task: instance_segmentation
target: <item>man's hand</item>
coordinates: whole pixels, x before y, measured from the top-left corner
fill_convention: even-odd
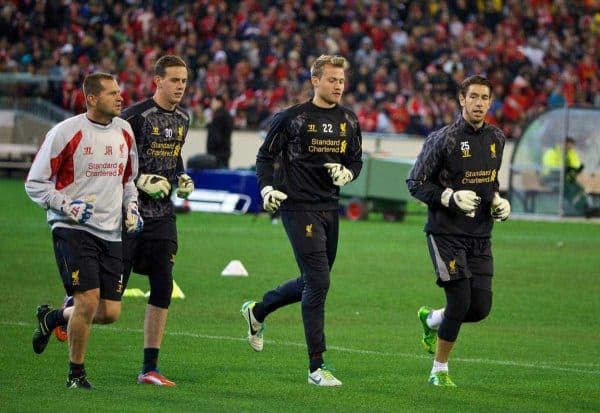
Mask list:
[[[460,212],[471,217],[474,217],[476,208],[481,203],[481,199],[473,190],[462,190],[454,191],[450,188],[448,188],[441,194],[441,203],[446,207],[457,212]]]
[[[511,207],[509,201],[503,198],[496,192],[492,201],[491,212],[492,217],[497,221],[505,221],[509,216],[511,211]]]
[[[261,191],[261,195],[263,198],[263,208],[270,213],[274,213],[280,206],[282,201],[287,200],[287,195],[280,191],[276,190],[271,186],[265,186]]]
[[[93,213],[94,207],[92,203],[82,199],[76,199],[61,208],[61,212],[72,220],[77,223],[82,224],[89,220]]]
[[[169,181],[164,177],[159,175],[149,174],[143,174],[138,177],[137,183],[137,187],[144,192],[154,199],[160,199],[164,197],[169,195],[171,188]]]
[[[178,188],[176,192],[177,197],[184,199],[187,199],[194,190],[194,183],[191,177],[184,173],[178,176]]]
[[[327,169],[329,174],[333,181],[334,185],[339,186],[343,186],[350,182],[354,177],[352,171],[351,171],[340,163],[325,163],[324,165]]]
[[[127,207],[126,212],[125,223],[126,231],[129,233],[138,233],[142,231],[143,227],[143,220],[139,212],[137,202],[130,202]]]

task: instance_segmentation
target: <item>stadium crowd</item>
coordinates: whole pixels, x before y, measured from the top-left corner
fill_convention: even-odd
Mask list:
[[[191,68],[190,81],[184,104],[193,115],[195,126],[203,126],[212,96],[224,95],[237,128],[257,128],[271,113],[308,99],[312,91],[308,66],[320,54],[341,54],[352,63],[344,103],[357,112],[363,131],[426,134],[448,123],[457,114],[456,85],[471,74],[486,74],[495,86],[495,100],[487,120],[501,127],[509,138],[518,138],[525,123],[547,108],[566,105],[600,106],[600,2],[596,0],[449,0],[445,1],[375,0],[245,0],[241,1],[111,0],[9,0],[0,3],[0,72],[26,72],[50,76],[47,90],[25,90],[21,92],[44,94],[56,104],[77,114],[86,110],[80,84],[85,75],[97,69],[116,74],[124,93],[125,107],[152,94],[151,68],[158,56],[168,53],[182,56]]]

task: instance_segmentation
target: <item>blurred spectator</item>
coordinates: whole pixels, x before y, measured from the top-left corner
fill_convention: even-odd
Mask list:
[[[234,2],[176,0],[144,2],[112,0],[20,1],[0,1],[0,72],[26,72],[50,76],[47,90],[20,86],[16,94],[37,94],[74,112],[83,110],[76,92],[84,76],[97,69],[116,73],[127,100],[136,101],[152,95],[154,86],[148,73],[158,55],[172,52],[184,56],[190,68],[190,81],[184,104],[193,115],[195,127],[205,125],[203,115],[214,95],[228,96],[236,127],[255,128],[275,111],[307,99],[312,89],[306,68],[321,53],[340,53],[348,56],[351,65],[344,103],[365,116],[368,130],[377,130],[379,121],[392,123],[381,128],[398,132],[420,132],[443,125],[457,113],[456,87],[465,77],[479,72],[494,81],[496,102],[488,114],[489,121],[501,125],[509,139],[518,137],[523,126],[545,108],[567,105],[600,106],[600,5],[596,2],[578,2],[567,0],[506,0],[484,1],[454,0],[429,2],[401,1],[338,2],[333,0],[297,2],[243,0]]]
[[[584,215],[591,209],[584,189],[577,180],[577,175],[579,175],[584,168],[578,153],[575,148],[576,142],[572,137],[566,137],[564,144],[558,143],[544,152],[542,160],[543,168],[543,179],[546,185],[555,190],[559,187],[561,176],[561,170],[564,164],[564,183],[563,187],[564,195],[564,205],[565,213],[569,214]]]
[[[217,168],[229,169],[229,159],[231,155],[231,137],[233,129],[233,120],[225,106],[225,99],[221,96],[216,96],[212,98],[210,105],[211,111],[211,120],[207,125],[207,141],[206,152],[216,158],[217,162]]]

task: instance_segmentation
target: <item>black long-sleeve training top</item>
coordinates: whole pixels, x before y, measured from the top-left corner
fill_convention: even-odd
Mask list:
[[[171,184],[172,188],[176,185],[178,175],[185,172],[181,155],[181,149],[184,143],[189,127],[190,119],[188,114],[178,105],[172,112],[161,108],[151,97],[128,108],[122,112],[121,117],[130,123],[134,133],[138,151],[139,163],[139,174],[156,174],[165,177]],[[174,215],[173,205],[169,196],[159,199],[153,199],[143,191],[139,191],[140,211],[143,218],[157,218]]]
[[[275,115],[264,142],[258,152],[256,165],[259,184],[261,189],[269,185],[287,194],[289,198],[281,204],[281,210],[329,210],[338,208],[339,188],[333,184],[324,163],[340,163],[352,171],[355,179],[359,175],[362,165],[362,135],[356,115],[349,109],[338,105],[328,109],[318,107],[309,101],[289,108]]]
[[[495,126],[487,124],[476,130],[460,116],[455,122],[432,133],[428,136],[407,180],[408,189],[413,196],[428,205],[428,219],[424,229],[426,233],[479,237],[490,237],[493,221],[490,213],[491,203],[494,193],[499,191],[498,172],[501,165],[505,139],[503,132]],[[469,217],[464,214],[449,209],[441,204],[441,194],[447,187],[456,190],[473,190],[482,200],[476,211],[475,217]]]

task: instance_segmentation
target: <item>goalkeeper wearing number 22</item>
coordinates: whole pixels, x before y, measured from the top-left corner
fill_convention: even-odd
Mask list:
[[[157,369],[158,357],[163,336],[173,287],[173,277],[172,272],[178,247],[175,215],[171,196],[174,186],[177,197],[187,198],[194,189],[193,181],[184,171],[181,149],[185,142],[190,120],[186,111],[179,106],[185,90],[188,74],[185,62],[177,56],[167,55],[157,60],[154,70],[155,93],[153,97],[136,104],[123,111],[122,117],[130,123],[134,131],[139,157],[139,175],[136,183],[140,194],[140,211],[145,223],[144,230],[136,236],[125,236],[123,240],[124,282],[126,287],[131,271],[149,276],[150,294],[145,315],[144,350],[142,371],[138,377],[138,383],[173,387],[175,383],[165,378]]]
[[[339,105],[344,88],[345,58],[337,56],[320,56],[311,67],[311,79],[315,95],[312,100],[289,108],[277,114],[273,120],[266,138],[257,155],[257,173],[265,210],[272,212],[280,208],[282,221],[293,249],[300,273],[299,277],[265,293],[261,302],[246,302],[241,310],[249,325],[248,341],[255,351],[262,351],[262,324],[267,315],[285,305],[300,302],[309,357],[309,370],[308,383],[320,386],[338,386],[342,383],[334,377],[323,363],[323,353],[326,349],[324,329],[325,303],[330,281],[330,272],[335,259],[338,241],[338,204],[340,187],[352,181],[360,172],[362,165],[361,132],[357,118],[352,111]]]
[[[407,180],[408,187],[412,195],[428,205],[428,217],[425,228],[430,256],[437,276],[437,284],[445,290],[446,307],[435,311],[423,306],[417,313],[424,329],[422,343],[426,351],[436,355],[429,383],[438,386],[455,386],[448,374],[448,359],[462,322],[476,322],[486,318],[491,309],[493,262],[490,238],[494,221],[505,221],[510,214],[510,203],[499,195],[498,172],[501,166],[505,137],[500,129],[483,121],[492,101],[492,88],[489,81],[481,76],[472,76],[463,81],[458,98],[463,111],[455,122],[432,133],[427,137]]]

